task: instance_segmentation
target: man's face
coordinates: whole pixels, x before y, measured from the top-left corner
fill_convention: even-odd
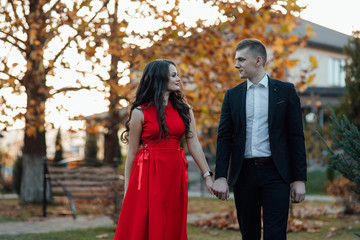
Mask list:
[[[237,50],[235,55],[236,65],[235,63],[235,68],[237,68],[240,74],[240,77],[244,79],[252,79],[256,74],[257,69],[256,66],[257,59],[252,55],[250,53],[247,47],[246,49]]]

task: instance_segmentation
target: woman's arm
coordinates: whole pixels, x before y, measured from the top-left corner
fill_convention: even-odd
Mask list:
[[[131,118],[129,125],[129,143],[128,152],[125,165],[125,193],[126,193],[131,171],[133,165],[134,159],[139,149],[140,144],[140,140],[144,118],[143,112],[139,109],[136,108],[132,111]]]
[[[194,115],[191,109],[190,110],[190,115],[191,119],[190,126],[191,136],[186,138],[188,149],[193,158],[203,174],[206,172],[210,171],[209,167],[206,160],[200,143],[197,136],[195,120]],[[208,189],[211,194],[213,194],[212,187],[212,182],[213,184],[212,177],[208,175],[205,179],[206,184]]]

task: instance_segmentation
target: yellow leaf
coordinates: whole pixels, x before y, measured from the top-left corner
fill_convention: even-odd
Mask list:
[[[288,47],[288,51],[289,53],[293,53],[298,47],[295,45],[291,45]]]
[[[284,48],[282,45],[274,45],[270,48],[275,52],[276,52],[280,53],[283,52]]]
[[[182,73],[188,73],[189,72],[189,68],[188,68],[187,64],[182,63],[182,64],[179,65],[180,69],[184,72]]]
[[[39,132],[44,132],[45,131],[45,127],[43,126],[41,126],[37,129],[39,129]]]
[[[279,38],[276,38],[274,44],[277,45],[283,45],[284,43],[283,39]]]
[[[313,75],[310,75],[306,82],[308,84],[312,83],[316,76],[316,74],[311,74]]]
[[[207,106],[204,105],[200,108],[202,108],[202,113],[207,114],[205,115],[209,115],[209,110]]]
[[[304,84],[300,86],[299,85],[299,90],[300,92],[304,92],[307,88],[307,86],[308,85]]]
[[[287,68],[289,69],[293,69],[299,61],[299,59],[290,59],[292,60],[288,60],[287,63]]]
[[[196,92],[192,91],[190,91],[186,93],[186,97],[191,100],[195,99],[197,95]]]
[[[298,41],[298,36],[296,35],[290,35],[289,38],[289,42],[292,43],[293,43]]]
[[[316,36],[316,33],[312,32],[313,28],[311,25],[307,24],[306,24],[305,28],[306,26],[306,35],[311,36]]]
[[[310,55],[309,60],[311,63],[312,68],[317,68],[318,66],[318,62],[316,58],[317,57],[311,56]]]

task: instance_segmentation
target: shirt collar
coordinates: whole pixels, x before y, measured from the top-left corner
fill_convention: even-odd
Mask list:
[[[259,85],[261,85],[265,87],[266,88],[268,88],[268,76],[266,73],[264,76],[258,84]],[[255,84],[253,83],[249,80],[247,78],[247,90],[253,85]]]

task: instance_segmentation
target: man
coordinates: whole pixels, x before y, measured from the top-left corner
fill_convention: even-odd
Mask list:
[[[305,199],[306,160],[300,101],[293,84],[273,79],[268,76],[264,69],[267,58],[265,46],[259,41],[254,39],[244,39],[237,45],[235,58],[236,62],[235,67],[240,72],[240,77],[247,80],[241,84],[227,91],[224,97],[218,131],[215,176],[215,181],[213,185],[214,194],[220,199],[225,200],[229,195],[229,186],[233,188],[239,224],[243,240],[261,240],[261,206],[263,211],[263,240],[282,240],[286,238],[290,190],[292,202],[301,202]]]

